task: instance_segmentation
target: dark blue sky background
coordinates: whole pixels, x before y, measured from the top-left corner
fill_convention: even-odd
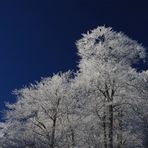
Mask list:
[[[16,88],[20,88],[25,85],[32,83],[36,80],[40,80],[40,77],[50,76],[59,71],[66,71],[69,69],[76,69],[76,67],[78,60],[76,53],[75,41],[81,37],[81,33],[83,33],[100,25],[112,26],[114,30],[122,31],[132,38],[141,42],[142,42],[145,47],[148,47],[148,5],[147,0],[110,0],[4,0],[0,2],[0,110],[4,109],[4,102],[9,101],[13,102],[15,99],[10,92]],[[138,66],[148,68],[147,64],[143,65]]]

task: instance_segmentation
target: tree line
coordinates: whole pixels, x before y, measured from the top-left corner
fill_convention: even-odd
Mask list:
[[[76,43],[80,59],[78,66],[79,70],[74,73],[70,71],[64,73],[60,72],[51,77],[43,78],[40,81],[13,92],[16,98],[16,103],[6,103],[7,110],[4,111],[3,115],[5,122],[0,122],[0,142],[1,148],[147,148],[148,142],[148,70],[144,70],[138,71],[134,65],[141,61],[145,61],[146,57],[146,49],[140,44],[138,42],[131,39],[121,32],[112,31],[112,28],[102,26],[81,35],[84,36],[79,40]]]

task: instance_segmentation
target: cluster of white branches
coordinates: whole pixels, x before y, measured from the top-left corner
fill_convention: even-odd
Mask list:
[[[139,72],[132,66],[140,60],[145,60],[146,56],[146,52],[144,47],[135,41],[129,38],[122,33],[113,31],[112,28],[107,28],[102,26],[90,31],[89,31],[76,43],[78,50],[78,54],[80,57],[80,61],[78,65],[80,71],[73,73],[70,71],[63,73],[59,73],[47,78],[42,78],[42,80],[19,90],[13,92],[16,97],[16,102],[12,104],[6,103],[7,109],[4,113],[5,122],[0,124],[0,147],[3,148],[142,148],[147,147],[148,143],[148,71],[144,70]]]

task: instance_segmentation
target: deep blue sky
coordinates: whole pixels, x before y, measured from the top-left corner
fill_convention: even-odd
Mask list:
[[[132,38],[141,42],[142,42],[145,47],[148,47],[148,4],[143,0],[97,0],[4,0],[0,2],[0,110],[4,109],[4,101],[15,101],[14,96],[11,95],[11,91],[16,88],[20,88],[25,85],[32,83],[36,80],[40,80],[40,77],[44,77],[49,76],[59,71],[66,71],[69,69],[76,69],[76,65],[78,61],[76,53],[75,41],[81,37],[81,33],[83,33],[100,25],[112,26],[114,30],[122,31]],[[141,64],[140,67],[144,67]]]

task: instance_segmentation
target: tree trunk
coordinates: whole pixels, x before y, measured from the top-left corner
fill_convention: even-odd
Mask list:
[[[55,137],[55,133],[56,123],[56,116],[53,121],[52,131],[51,135],[50,148],[54,148]]]
[[[109,125],[108,129],[109,127],[109,132],[108,136],[109,140],[108,144],[108,148],[113,148],[113,106],[111,105],[109,105]]]
[[[145,119],[143,119],[143,144],[144,148],[147,148],[148,146],[148,123],[147,118]]]
[[[122,111],[119,111],[118,114],[118,125],[117,138],[117,148],[122,148],[122,144],[123,138],[122,140],[123,136],[123,129],[122,120],[123,116]]]
[[[103,124],[103,137],[104,135],[103,140],[104,148],[107,148],[107,136],[106,129],[107,131],[106,126],[106,113],[104,109],[104,111]]]
[[[71,132],[72,144],[72,148],[76,147],[75,146],[75,138],[74,131],[71,127]]]
[[[54,109],[55,113],[53,119],[53,123],[51,135],[50,148],[54,148],[55,142],[55,134],[56,126],[57,116],[58,112],[57,112],[60,102],[61,98],[58,98],[57,101],[55,111]]]

